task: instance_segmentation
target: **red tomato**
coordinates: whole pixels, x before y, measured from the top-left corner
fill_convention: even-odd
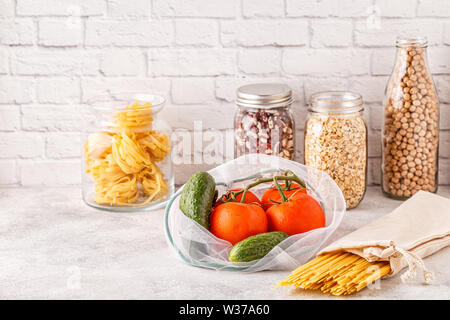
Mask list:
[[[261,204],[261,203],[258,197],[253,193],[249,190],[248,190],[245,198],[244,203],[254,203]],[[216,201],[215,206],[222,204],[221,199],[224,200],[226,200],[228,195],[230,191],[239,191],[243,189],[232,189],[230,190],[218,200]],[[243,194],[244,193],[240,193],[240,194],[236,196],[236,202],[240,202],[242,198]]]
[[[266,214],[260,206],[255,204],[248,204],[236,202],[227,202],[214,208],[210,218],[210,232],[214,234],[217,237],[231,242],[233,245],[242,240],[256,234],[268,232],[268,223]]]
[[[297,196],[289,201],[271,206],[267,211],[267,215],[270,231],[281,231],[291,235],[302,233],[325,226],[325,215],[320,204],[312,197],[306,194],[302,194],[297,197]]]
[[[277,202],[281,202],[281,196],[276,186],[273,186],[264,193],[261,199],[262,207],[266,210],[275,204],[270,201],[272,200]],[[283,191],[287,198],[295,193],[296,194],[292,197],[294,198],[298,195],[306,194],[307,192],[306,188],[302,188],[299,184],[293,183],[291,185],[291,190],[285,190],[287,191]],[[279,186],[284,187],[284,184]]]

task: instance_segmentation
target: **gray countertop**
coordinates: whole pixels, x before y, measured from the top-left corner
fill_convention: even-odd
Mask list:
[[[163,229],[163,210],[141,213],[111,213],[92,209],[82,202],[78,187],[65,188],[0,188],[0,299],[7,299],[243,299],[345,299],[308,291],[286,288],[272,289],[273,285],[284,278],[289,272],[270,271],[248,274],[226,271],[216,271],[192,267],[181,262],[171,250],[166,242]],[[399,275],[381,280],[379,289],[366,289],[348,298],[359,299],[450,299],[450,248],[446,248],[425,259],[426,266],[435,272],[436,279],[433,285],[425,285],[418,281],[407,284],[402,284]],[[341,225],[328,242],[332,241],[389,212],[402,202],[384,198],[379,187],[370,187],[359,207],[347,212]],[[438,193],[450,198],[450,187],[441,187]]]

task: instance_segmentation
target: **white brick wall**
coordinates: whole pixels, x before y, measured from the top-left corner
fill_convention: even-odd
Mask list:
[[[366,103],[365,117],[369,127],[369,183],[378,184],[380,177],[380,135],[384,89],[394,61],[394,43],[396,35],[404,31],[419,32],[428,37],[430,63],[441,103],[440,183],[450,185],[450,0],[189,0],[0,0],[0,185],[57,185],[76,184],[80,182],[80,132],[84,121],[84,105],[89,98],[111,92],[141,91],[163,94],[168,102],[161,115],[177,129],[194,130],[194,120],[203,119],[203,129],[212,128],[220,129],[223,134],[229,133],[233,126],[235,89],[241,85],[254,82],[284,82],[293,88],[296,101],[293,107],[296,121],[297,159],[302,161],[303,133],[306,105],[312,93],[321,90],[351,90],[361,93]],[[209,169],[213,164],[176,165],[177,182],[182,183],[194,170]]]
[[[81,27],[75,27],[68,23],[66,18],[62,19],[58,19],[48,18],[49,19],[42,18],[38,23],[39,32],[38,35],[38,44],[42,46],[76,46],[82,44],[83,40],[83,35]]]

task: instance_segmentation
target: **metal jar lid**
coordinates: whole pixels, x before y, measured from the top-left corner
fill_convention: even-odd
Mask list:
[[[290,106],[293,101],[291,88],[285,84],[275,83],[260,83],[258,84],[253,84],[241,86],[237,91],[237,95],[236,104],[241,107],[256,108],[268,109],[273,108]]]
[[[344,114],[358,112],[364,110],[362,97],[358,94],[353,92],[343,91],[324,91],[315,93],[311,97],[311,104],[309,110],[313,112],[322,113]]]

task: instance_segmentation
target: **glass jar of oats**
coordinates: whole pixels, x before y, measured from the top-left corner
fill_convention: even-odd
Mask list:
[[[384,104],[384,121],[382,139],[383,144],[382,165],[382,191],[390,197],[398,199],[405,199],[410,197],[420,190],[436,192],[438,184],[438,156],[439,134],[439,104],[434,84],[428,67],[426,50],[427,46],[427,39],[422,37],[407,38],[399,37],[396,42],[397,49],[395,65],[386,89],[386,94]]]
[[[327,173],[332,177],[342,191],[346,202],[347,209],[356,207],[365,195],[367,175],[367,127],[363,117],[363,102],[360,95],[352,92],[328,91],[312,94],[311,102],[305,127],[304,155],[305,165],[314,167]]]

